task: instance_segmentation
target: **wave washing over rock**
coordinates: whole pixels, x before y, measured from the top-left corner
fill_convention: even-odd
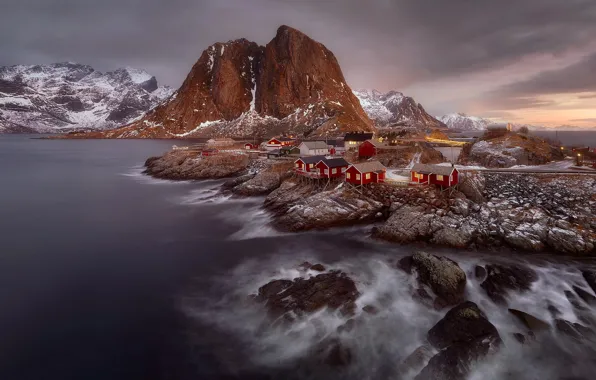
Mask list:
[[[413,254],[380,246],[369,246],[365,256],[341,244],[342,258],[321,262],[315,248],[311,251],[280,250],[274,257],[246,262],[232,272],[213,278],[217,292],[211,296],[189,296],[182,306],[186,314],[199,325],[226,336],[226,349],[214,347],[216,360],[226,363],[226,371],[237,376],[274,376],[292,379],[487,379],[591,379],[596,366],[596,315],[594,305],[594,263],[563,263],[541,259],[529,261],[504,257],[459,255],[446,252]],[[456,303],[443,302],[447,294]]]

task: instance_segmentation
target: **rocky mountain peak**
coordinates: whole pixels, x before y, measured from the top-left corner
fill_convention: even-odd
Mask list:
[[[335,56],[324,46],[294,28],[281,26],[272,40],[264,48],[245,39],[213,44],[204,51],[175,95],[166,103],[147,114],[145,118],[121,129],[105,133],[102,137],[151,137],[232,136],[269,135],[284,132],[305,135],[339,135],[347,131],[373,131],[373,125],[348,86]]]

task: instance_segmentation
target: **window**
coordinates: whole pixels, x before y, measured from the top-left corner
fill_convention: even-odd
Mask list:
[[[295,167],[298,168],[300,167],[299,163],[295,163]]]
[[[332,169],[332,174],[337,174],[337,169],[335,168]]]
[[[356,174],[356,180],[361,180],[361,175],[360,174]]]
[[[454,181],[453,174],[452,176],[451,174],[450,179],[449,181],[452,182]]]
[[[437,175],[436,177],[437,181],[443,181],[444,179],[443,175]]]
[[[351,175],[348,171],[346,174],[346,178],[349,179],[351,179]]]
[[[324,172],[325,175],[328,175],[329,174],[329,170],[327,169],[325,169]]]
[[[312,169],[314,166],[314,164],[309,164],[308,167]]]
[[[371,178],[371,174],[370,173],[366,173],[365,178],[365,179],[369,180]]]

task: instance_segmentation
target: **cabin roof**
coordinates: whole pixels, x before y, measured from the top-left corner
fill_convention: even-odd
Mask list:
[[[452,166],[447,166],[427,164],[416,163],[411,170],[417,173],[426,174],[433,174],[444,175],[448,176],[456,169]]]
[[[318,156],[309,156],[301,157],[297,160],[296,161],[300,160],[306,164],[314,164],[318,163],[318,162],[326,159],[326,157],[321,155],[316,155]]]
[[[303,141],[302,144],[304,144],[309,150],[316,149],[326,149],[328,148],[328,144],[324,141]]]
[[[345,167],[349,166],[350,165],[345,159],[341,158],[336,158],[330,159],[326,158],[322,160],[320,160],[320,161],[330,168]]]
[[[376,172],[383,171],[387,168],[378,161],[371,161],[369,162],[361,163],[352,165],[355,169],[361,173]]]
[[[344,142],[345,140],[352,141],[361,141],[361,142],[372,139],[374,135],[374,133],[370,132],[347,132],[344,137]]]

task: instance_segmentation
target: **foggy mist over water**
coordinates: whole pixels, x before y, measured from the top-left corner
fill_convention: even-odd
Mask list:
[[[412,277],[397,269],[395,261],[419,248],[369,241],[366,227],[299,234],[280,234],[269,225],[270,216],[259,207],[263,199],[234,199],[220,195],[217,189],[222,181],[176,182],[153,180],[141,174],[143,160],[169,149],[171,143],[156,141],[40,141],[21,136],[0,136],[0,211],[0,280],[0,379],[78,378],[95,379],[217,379],[251,378],[330,379],[397,379],[396,366],[425,341],[426,333],[445,314],[411,300]],[[578,269],[594,268],[594,261],[505,253],[463,252],[425,247],[427,251],[452,258],[468,273],[466,298],[478,304],[498,330],[506,347],[471,374],[469,379],[591,379],[596,368],[593,342],[579,343],[558,333],[538,338],[539,345],[519,345],[511,335],[526,330],[509,312],[489,300],[472,273],[475,265],[496,262],[522,262],[536,270],[539,278],[530,292],[509,296],[509,307],[520,309],[550,323],[554,320],[547,306],[554,305],[565,319],[577,323],[578,315],[563,293],[574,285],[587,288]],[[346,317],[324,309],[287,327],[264,328],[265,311],[247,298],[272,279],[292,279],[316,274],[297,268],[304,261],[324,264],[326,268],[342,270],[355,280],[359,293],[356,316],[364,321],[351,332],[337,333],[337,327],[346,322]],[[320,364],[312,352],[320,341],[333,335],[353,351],[353,364],[345,368],[331,368]],[[377,315],[366,315],[360,310],[368,304],[380,309]],[[586,306],[593,316],[594,306]]]

